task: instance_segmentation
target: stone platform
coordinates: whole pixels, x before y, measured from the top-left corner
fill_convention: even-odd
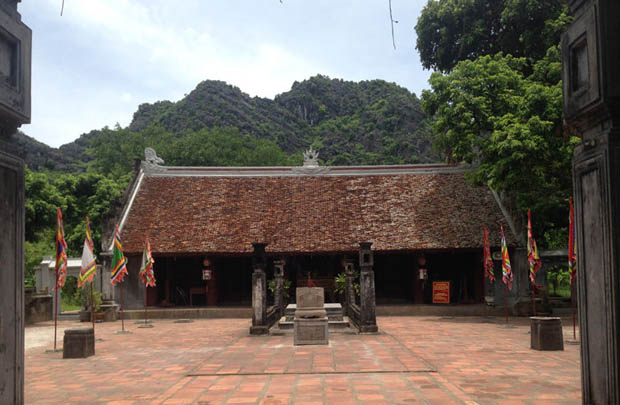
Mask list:
[[[349,328],[349,319],[343,316],[341,303],[327,303],[323,305],[327,313],[328,321],[328,327],[329,331],[343,330]],[[296,304],[289,304],[286,308],[285,316],[278,322],[277,327],[272,333],[277,334],[281,331],[285,333],[294,331],[294,323],[293,321],[296,308]]]

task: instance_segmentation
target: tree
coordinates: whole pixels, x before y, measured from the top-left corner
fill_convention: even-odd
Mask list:
[[[433,128],[436,134],[436,145],[443,150],[449,151],[450,159],[477,164],[473,179],[482,184],[488,184],[496,190],[508,192],[519,210],[525,211],[530,207],[543,221],[537,222],[537,233],[543,235],[545,230],[566,222],[567,202],[571,189],[571,166],[572,150],[578,142],[577,138],[562,134],[562,101],[560,53],[558,47],[551,47],[544,58],[534,63],[532,75],[525,74],[529,70],[526,58],[517,58],[499,53],[493,56],[482,56],[473,61],[459,61],[450,74],[432,73],[430,80],[432,91],[425,91],[422,96],[424,109],[435,117]]]
[[[501,52],[517,57],[525,57],[529,63],[543,58],[550,47],[558,44],[564,27],[569,21],[566,4],[561,0],[429,0],[422,12],[415,27],[417,34],[416,47],[420,54],[421,62],[426,69],[438,70],[445,73],[451,71],[459,61],[474,60],[480,56],[491,55]]]

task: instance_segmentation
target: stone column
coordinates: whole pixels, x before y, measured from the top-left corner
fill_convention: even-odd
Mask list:
[[[266,316],[267,297],[266,290],[266,276],[265,271],[267,258],[265,251],[266,243],[252,243],[254,250],[252,261],[253,270],[252,279],[252,325],[250,328],[250,335],[260,335],[269,334]]]
[[[275,282],[274,301],[274,305],[279,308],[280,318],[284,315],[285,311],[286,303],[284,299],[284,272],[285,260],[278,260],[274,262],[274,274]]]
[[[512,291],[508,291],[508,302],[512,310],[514,316],[528,316],[532,314],[531,287],[531,282],[529,278],[529,265],[527,259],[527,248],[518,247],[511,250],[510,257],[513,275]]]
[[[577,279],[582,364],[582,403],[587,404],[611,404],[620,402],[620,287],[620,50],[620,3],[616,0],[572,0],[568,3],[575,18],[562,38],[564,117],[568,125],[583,141],[575,150],[573,164],[573,176],[578,264]]]
[[[344,315],[350,316],[350,311],[351,305],[355,304],[355,299],[356,295],[354,286],[355,276],[355,271],[353,263],[349,261],[345,261],[344,264],[346,281],[345,296],[343,312]]]
[[[375,281],[373,266],[374,262],[373,255],[371,248],[372,242],[360,242],[359,260],[360,270],[360,332],[365,333],[376,333],[378,330],[376,323]]]
[[[0,222],[2,229],[0,236],[0,404],[20,404],[24,402],[24,218],[24,162],[19,156],[22,152],[7,142],[21,124],[30,122],[30,107],[31,31],[21,20],[16,0],[0,0],[0,68]]]

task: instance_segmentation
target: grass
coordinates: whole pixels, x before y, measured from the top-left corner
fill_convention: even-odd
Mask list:
[[[551,296],[560,297],[564,297],[568,298],[571,297],[571,288],[570,284],[561,284],[554,290],[552,285],[549,285],[548,288],[549,293]]]
[[[75,302],[71,299],[64,296],[63,296],[61,300],[62,310],[63,312],[70,311],[77,311],[81,310],[81,306],[80,304]]]

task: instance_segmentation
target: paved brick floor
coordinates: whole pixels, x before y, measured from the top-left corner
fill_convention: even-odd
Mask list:
[[[566,345],[563,352],[541,352],[531,350],[528,319],[510,320],[516,327],[507,329],[500,323],[482,322],[482,318],[384,317],[377,319],[381,333],[377,335],[331,333],[329,346],[292,346],[292,336],[248,337],[249,321],[236,319],[195,320],[191,323],[175,323],[171,320],[155,320],[153,329],[141,328],[132,321],[125,324],[131,334],[118,334],[120,322],[96,324],[96,355],[87,359],[62,360],[62,353],[46,352],[52,347],[53,326],[49,323],[26,328],[26,402],[32,404],[96,403],[123,404],[358,404],[574,404],[581,403],[579,345]],[[85,326],[75,322],[60,322],[61,328]],[[565,338],[572,338],[572,329],[565,327]]]

